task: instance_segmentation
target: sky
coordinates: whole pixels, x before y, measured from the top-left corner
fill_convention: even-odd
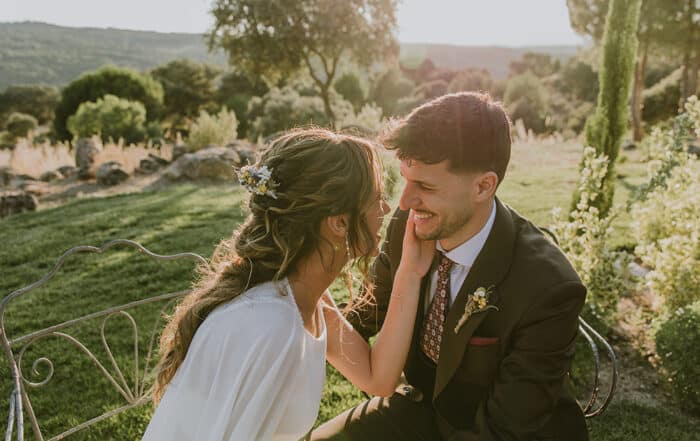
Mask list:
[[[565,0],[401,0],[397,14],[399,42],[441,43],[484,46],[491,45],[516,47],[539,45],[581,45],[585,41],[571,29]],[[74,27],[109,27],[125,29],[171,32],[204,33],[211,26],[212,20],[209,11],[212,0],[0,0],[0,22],[39,21]]]

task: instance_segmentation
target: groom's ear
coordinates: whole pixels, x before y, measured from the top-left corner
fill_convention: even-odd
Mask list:
[[[482,174],[477,178],[476,185],[476,197],[477,201],[487,201],[495,195],[496,190],[498,186],[498,177],[496,173],[492,171],[489,171]]]

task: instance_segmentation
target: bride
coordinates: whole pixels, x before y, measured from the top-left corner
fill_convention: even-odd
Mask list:
[[[351,261],[362,276],[362,298],[353,298],[350,280],[346,277],[352,305],[371,301],[370,259],[378,255],[379,232],[388,208],[382,194],[382,171],[378,154],[368,140],[319,129],[293,130],[274,141],[256,164],[239,170],[239,180],[250,193],[250,215],[230,239],[223,240],[214,252],[211,270],[202,268],[202,275],[192,291],[178,307],[163,331],[154,400],[157,408],[142,440],[147,441],[207,441],[298,440],[308,433],[316,420],[324,382],[326,359],[360,389],[372,395],[390,396],[396,387],[408,353],[419,296],[420,279],[430,268],[435,245],[415,238],[411,214],[404,239],[403,252],[383,329],[371,347],[350,327],[327,289]]]

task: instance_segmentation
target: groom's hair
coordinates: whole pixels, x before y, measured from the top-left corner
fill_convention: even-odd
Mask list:
[[[382,134],[381,139],[386,147],[396,151],[399,159],[411,159],[431,164],[448,160],[449,169],[453,171],[493,171],[498,175],[499,183],[503,181],[510,157],[511,146],[510,121],[502,105],[493,101],[487,93],[462,92],[442,96],[418,107],[405,117],[396,121]]]

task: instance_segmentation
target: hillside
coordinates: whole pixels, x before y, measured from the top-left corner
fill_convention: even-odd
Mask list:
[[[42,83],[60,86],[69,82],[82,73],[109,63],[146,70],[174,59],[183,57],[220,65],[226,65],[226,56],[221,52],[209,53],[203,35],[183,33],[164,33],[115,29],[73,28],[34,22],[0,23],[0,91],[11,84],[35,84]],[[478,47],[412,43],[401,45],[401,57],[412,59],[431,58],[437,66],[456,69],[467,67],[482,67],[488,69],[495,78],[502,78],[506,76],[510,62],[520,57],[525,51],[536,51],[550,53],[558,57],[566,57],[574,54],[576,50],[574,46],[528,48]]]

